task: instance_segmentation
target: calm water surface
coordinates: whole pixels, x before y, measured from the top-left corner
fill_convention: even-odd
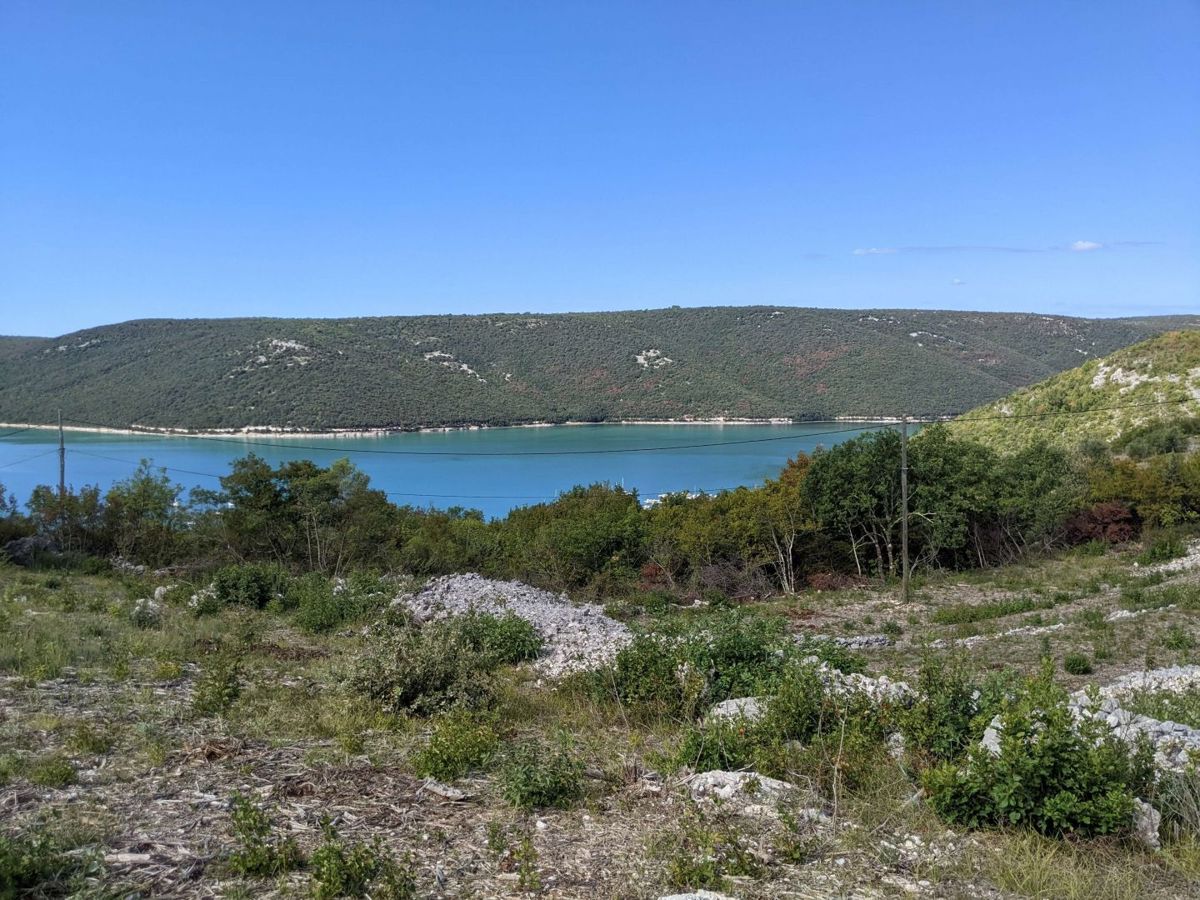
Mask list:
[[[775,475],[791,455],[842,441],[878,426],[847,423],[810,423],[798,425],[601,425],[507,428],[363,437],[282,438],[267,436],[222,439],[100,434],[67,430],[67,481],[72,485],[99,484],[103,489],[129,476],[141,459],[149,459],[185,487],[219,488],[218,477],[228,472],[230,461],[254,452],[273,464],[304,457],[323,465],[347,457],[370,476],[373,487],[387,491],[394,502],[419,506],[479,508],[488,516],[501,516],[514,507],[551,499],[574,485],[600,481],[623,485],[647,498],[671,491],[709,491],[755,484]],[[40,429],[0,438],[0,482],[23,503],[37,484],[57,484],[57,431]]]

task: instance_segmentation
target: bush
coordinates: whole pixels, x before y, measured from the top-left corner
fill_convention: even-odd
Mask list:
[[[642,712],[695,718],[713,704],[734,697],[757,696],[773,692],[790,663],[811,655],[843,671],[862,671],[862,661],[837,643],[823,639],[791,640],[781,620],[750,615],[738,610],[721,610],[701,620],[682,623],[665,620],[656,632],[640,635],[619,652],[611,669],[596,674],[595,685],[601,696],[618,700]]]
[[[287,588],[287,575],[281,567],[275,564],[250,563],[223,567],[215,573],[212,584],[212,591],[215,601],[221,605],[241,605],[261,609],[277,598],[284,596]]]
[[[664,858],[667,881],[672,887],[684,889],[722,889],[727,887],[726,879],[730,877],[758,877],[762,871],[762,864],[751,849],[744,844],[740,827],[723,819],[710,820],[694,812],[682,824],[677,832],[662,840],[657,847],[659,855]]]
[[[924,785],[934,811],[953,824],[970,827],[1012,825],[1025,826],[1047,835],[1075,834],[1081,836],[1126,833],[1131,826],[1134,797],[1146,796],[1153,783],[1153,750],[1144,742],[1134,753],[1100,721],[1085,721],[1076,726],[1064,691],[1053,683],[1053,667],[1047,664],[1039,676],[1030,680],[1019,696],[1006,703],[999,717],[1000,745],[997,755],[976,744],[960,762],[946,762],[924,773]]]
[[[1086,654],[1081,652],[1072,652],[1065,655],[1063,662],[1063,667],[1066,672],[1073,675],[1086,675],[1092,673],[1093,669],[1092,662]]]
[[[295,609],[295,621],[299,627],[312,633],[324,633],[350,622],[361,620],[378,611],[388,600],[387,586],[382,580],[366,574],[355,574],[344,580],[332,581],[320,573],[311,573],[293,581],[287,590],[286,605]]]
[[[208,661],[197,680],[192,702],[192,709],[197,715],[204,716],[216,715],[227,711],[241,694],[240,673],[240,659],[229,653],[223,652],[211,655]]]
[[[825,738],[860,751],[881,746],[885,731],[886,704],[880,705],[855,692],[840,693],[828,689],[814,666],[793,662],[782,673],[773,692],[765,698],[766,709],[763,717],[755,723],[739,717],[708,720],[687,730],[671,761],[675,767],[687,767],[697,771],[750,769],[771,777],[788,778],[796,768],[809,764],[824,765],[828,760],[817,758],[824,750],[805,761],[800,759],[797,748],[822,746]],[[845,753],[834,762],[837,767],[849,770],[860,761]]]
[[[1184,556],[1187,551],[1186,544],[1180,536],[1172,532],[1160,532],[1149,537],[1145,543],[1143,551],[1137,558],[1137,562],[1142,565],[1151,565],[1168,561]]]
[[[381,900],[409,900],[417,895],[410,858],[398,863],[388,852],[377,837],[371,844],[347,843],[340,838],[327,818],[322,824],[324,843],[313,852],[310,862],[313,885],[313,896],[319,900],[344,897],[369,897]]]
[[[492,614],[472,611],[451,620],[469,645],[482,657],[484,665],[490,668],[536,659],[544,642],[532,624],[513,613],[508,613],[498,616]]]
[[[435,726],[428,745],[416,754],[414,761],[415,770],[418,774],[444,781],[451,781],[476,771],[484,770],[494,757],[499,746],[499,736],[491,724],[460,712],[453,712],[439,719]]]
[[[229,856],[229,864],[233,871],[241,875],[265,877],[277,876],[303,866],[303,857],[296,842],[290,836],[281,838],[273,834],[272,824],[267,813],[242,795],[235,792],[231,799],[231,813],[233,829],[240,846]]]
[[[0,835],[0,897],[8,898],[22,896],[41,897],[75,895],[84,887],[84,878],[99,874],[99,864],[95,854],[80,854],[72,847],[54,835],[43,830],[12,835]]]
[[[526,810],[547,807],[568,808],[583,796],[583,766],[574,756],[564,739],[552,745],[536,740],[528,740],[517,745],[507,757],[501,770],[500,781],[504,798],[515,807]]]
[[[978,741],[984,727],[975,721],[979,713],[977,685],[961,663],[931,657],[923,661],[917,679],[917,698],[911,706],[900,714],[899,722],[906,746],[918,758],[925,757],[927,761],[944,761],[956,758],[971,744]]]
[[[376,648],[361,664],[350,680],[355,689],[394,710],[421,715],[430,715],[457,707],[476,709],[488,706],[493,697],[491,673],[499,666],[535,657],[542,641],[529,623],[512,614],[499,617],[473,612],[428,624],[420,629],[403,628],[383,630],[371,639]]]

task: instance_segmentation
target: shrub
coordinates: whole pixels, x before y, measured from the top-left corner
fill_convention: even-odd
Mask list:
[[[755,854],[744,844],[741,835],[742,829],[723,819],[707,819],[697,812],[690,814],[677,831],[659,842],[658,854],[664,858],[667,880],[672,887],[686,889],[725,889],[727,877],[755,877],[761,874],[762,866]]]
[[[611,668],[596,675],[595,684],[600,693],[645,712],[694,718],[714,703],[735,697],[754,696],[773,692],[789,663],[811,655],[843,671],[862,671],[862,660],[833,641],[817,638],[795,641],[788,636],[781,620],[746,614],[738,610],[722,610],[697,621],[681,624],[668,620],[661,623],[657,631],[638,636],[619,652]]]
[[[279,837],[274,834],[270,818],[265,811],[240,794],[234,793],[231,799],[231,813],[233,829],[240,846],[229,856],[229,864],[233,871],[241,875],[265,877],[283,874],[303,865],[302,853],[292,837]]]
[[[311,573],[293,581],[288,588],[286,606],[295,609],[295,619],[298,626],[312,633],[328,632],[344,624],[362,619],[378,611],[388,600],[387,584],[379,578],[365,574],[355,574],[344,580],[332,581],[320,573]]]
[[[564,739],[560,738],[555,744],[548,744],[539,740],[528,740],[518,744],[507,757],[501,770],[500,781],[504,798],[515,807],[526,810],[547,807],[567,808],[583,796],[583,766],[575,757]]]
[[[322,824],[324,842],[313,852],[310,862],[313,886],[313,896],[319,900],[344,897],[369,897],[384,900],[409,900],[417,895],[410,858],[398,863],[386,850],[378,837],[370,844],[346,842],[338,836],[328,818]]]
[[[814,666],[791,662],[782,673],[772,694],[765,698],[766,713],[757,723],[741,718],[712,719],[689,728],[671,760],[675,767],[687,767],[697,771],[716,769],[736,770],[749,768],[768,776],[787,778],[796,767],[811,763],[825,764],[828,760],[818,760],[816,753],[804,762],[797,755],[797,747],[820,745],[825,738],[861,749],[880,746],[885,733],[884,722],[886,709],[857,692],[839,693],[827,688]],[[835,765],[850,767],[850,753],[835,761]]]
[[[688,768],[695,771],[754,769],[770,776],[779,774],[775,765],[760,765],[759,760],[768,758],[768,746],[779,741],[759,723],[752,723],[740,718],[714,720],[691,726],[685,731],[683,739],[675,753],[672,762],[676,768]],[[771,755],[777,761],[780,754]]]
[[[293,581],[287,592],[287,605],[295,610],[295,622],[300,628],[311,633],[321,633],[330,631],[354,617],[355,611],[346,595],[335,593],[334,586],[327,577],[319,573],[310,573]]]
[[[414,765],[418,774],[444,781],[454,780],[475,771],[484,770],[495,755],[499,745],[499,736],[491,724],[460,712],[452,712],[439,719],[435,726],[428,745],[415,756]]]
[[[499,615],[472,611],[450,620],[466,641],[482,658],[484,666],[491,668],[506,664],[512,664],[535,659],[541,650],[543,641],[532,624],[513,613]]]
[[[373,639],[374,649],[359,666],[350,681],[357,690],[392,709],[422,715],[430,715],[456,707],[483,708],[490,704],[493,695],[491,674],[498,666],[535,657],[542,641],[529,623],[512,614],[499,617],[475,612],[431,623],[420,629],[402,628],[382,629]]]
[[[213,597],[221,605],[242,605],[260,609],[264,608],[273,600],[284,595],[287,587],[287,575],[280,566],[274,564],[248,563],[237,565],[226,566],[215,573],[212,584]]]
[[[1063,662],[1063,667],[1066,672],[1073,675],[1086,675],[1092,673],[1093,669],[1092,663],[1087,654],[1080,652],[1072,652],[1065,655]]]
[[[1168,561],[1184,556],[1187,551],[1186,544],[1180,536],[1172,532],[1160,532],[1149,537],[1145,543],[1143,551],[1137,558],[1137,562],[1142,565],[1150,565]]]
[[[47,831],[32,831],[13,835],[0,835],[0,898],[24,896],[42,897],[74,895],[83,888],[85,878],[99,874],[99,863],[95,854],[73,852],[74,848]]]
[[[900,714],[899,723],[907,747],[919,757],[924,756],[931,760],[942,761],[954,759],[970,744],[977,741],[983,728],[974,722],[979,712],[977,685],[960,662],[931,657],[923,661],[917,679],[917,698],[911,706]]]
[[[227,652],[212,654],[197,680],[192,701],[192,709],[199,716],[210,716],[222,713],[229,709],[239,696],[241,691],[240,674],[240,660],[235,656]]]
[[[1096,504],[1072,516],[1064,526],[1068,543],[1090,545],[1089,555],[1103,555],[1106,545],[1126,543],[1136,538],[1140,530],[1140,523],[1135,512],[1126,503],[1118,501],[1109,501]]]
[[[1131,826],[1134,797],[1145,796],[1153,782],[1152,749],[1144,742],[1134,753],[1100,721],[1085,721],[1076,726],[1064,691],[1053,683],[1053,667],[1046,664],[1017,697],[1006,703],[999,717],[1000,747],[995,755],[979,745],[972,747],[961,761],[944,763],[926,772],[923,781],[933,809],[951,823],[968,827],[1018,825],[1051,835],[1071,833],[1082,836],[1125,833]]]

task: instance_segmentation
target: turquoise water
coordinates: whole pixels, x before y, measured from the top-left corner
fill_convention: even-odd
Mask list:
[[[789,457],[822,445],[827,447],[877,426],[842,423],[810,423],[795,425],[594,425],[488,429],[359,437],[237,437],[221,439],[102,434],[67,430],[67,481],[72,485],[98,484],[104,488],[129,476],[141,459],[148,458],[184,487],[219,488],[218,477],[228,472],[230,461],[253,452],[274,463],[305,457],[323,465],[346,456],[370,476],[373,487],[387,491],[393,502],[420,506],[480,508],[488,516],[501,516],[513,507],[548,500],[576,484],[607,482],[638,490],[642,498],[672,491],[710,491],[755,484],[776,475]],[[11,429],[0,429],[0,482],[23,503],[37,484],[58,484],[57,432],[46,428],[10,435]]]

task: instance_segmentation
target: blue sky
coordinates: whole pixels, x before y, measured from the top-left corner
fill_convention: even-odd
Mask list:
[[[1131,2],[569,2],[75,2],[5,0],[0,9],[0,289],[6,333],[58,334],[89,325],[147,316],[337,315],[576,310],[751,303],[853,307],[936,307],[1117,315],[1200,312],[1200,5],[1194,0]]]

